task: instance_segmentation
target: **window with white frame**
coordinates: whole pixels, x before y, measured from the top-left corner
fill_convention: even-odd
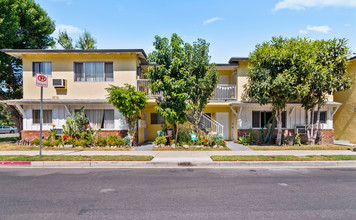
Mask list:
[[[272,112],[270,111],[252,111],[252,127],[255,128],[263,128],[270,122],[272,122]],[[286,128],[286,111],[283,111],[282,114],[282,128]]]
[[[91,82],[102,81],[113,81],[113,62],[75,62],[74,65],[74,81],[87,81]]]
[[[46,124],[51,124],[52,122],[52,110],[43,110],[43,123]],[[32,110],[32,114],[33,124],[39,124],[40,122],[40,110]]]
[[[114,111],[113,109],[97,110],[89,109],[85,109],[85,114],[89,121],[90,125],[93,129],[114,129]],[[75,112],[80,112],[80,110],[75,110]]]
[[[32,65],[33,76],[37,75],[35,74],[52,75],[52,71],[51,62],[33,62]]]

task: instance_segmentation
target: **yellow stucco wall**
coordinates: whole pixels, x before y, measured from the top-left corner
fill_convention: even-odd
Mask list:
[[[356,144],[356,110],[355,112],[356,106],[356,84],[354,84],[351,89],[342,92],[334,93],[334,100],[337,102],[343,103],[342,104],[334,116],[334,138],[337,140],[344,140],[349,141]],[[356,59],[349,64],[348,71],[352,73],[356,76]]]
[[[136,54],[120,54],[100,53],[96,54],[23,54],[23,89],[24,99],[39,99],[40,88],[35,86],[36,80],[34,76],[32,76],[32,62],[52,62],[52,76],[49,77],[49,83],[48,88],[44,88],[44,99],[104,99],[107,93],[105,89],[111,84],[121,86],[125,83],[131,84],[136,86],[136,70],[138,58]],[[114,74],[114,81],[108,82],[74,82],[74,62],[113,62]],[[67,79],[67,90],[55,89],[52,84],[52,78]]]

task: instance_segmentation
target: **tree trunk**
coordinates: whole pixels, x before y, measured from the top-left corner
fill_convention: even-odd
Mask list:
[[[305,110],[305,115],[306,113],[305,118],[306,129],[307,135],[307,139],[309,143],[311,140],[310,128],[309,117],[309,111],[307,110]]]
[[[320,113],[321,107],[320,103],[318,103],[317,112],[316,130],[315,131],[315,140],[318,145],[321,140],[321,135],[320,130],[321,126],[320,121]]]
[[[195,131],[195,132],[198,136],[199,130],[199,126],[201,119],[201,117],[203,112],[202,111],[199,111],[195,112],[193,116],[195,121],[194,127]]]
[[[311,126],[311,139],[310,141],[311,145],[315,145],[315,141],[316,137],[314,131],[314,108],[312,108],[311,111],[311,124],[310,122]]]
[[[11,105],[7,105],[6,103],[7,108],[10,112],[13,119],[15,123],[15,125],[19,133],[19,139],[20,141],[22,137],[21,132],[23,129],[23,117],[16,107]]]
[[[178,129],[179,131],[178,123],[176,123],[176,130],[175,139],[175,143],[178,143]]]
[[[280,146],[282,143],[282,110],[280,109],[276,109],[276,118],[278,131],[277,136],[276,145]]]

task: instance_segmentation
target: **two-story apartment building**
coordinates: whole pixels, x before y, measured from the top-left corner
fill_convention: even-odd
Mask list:
[[[110,84],[122,86],[126,83],[134,85],[140,90],[147,92],[148,102],[139,122],[139,142],[150,141],[154,140],[164,121],[155,111],[156,98],[160,94],[152,94],[148,88],[149,80],[144,78],[144,73],[150,65],[157,65],[148,62],[144,50],[140,49],[94,50],[59,50],[16,49],[1,51],[23,60],[23,99],[4,101],[8,104],[16,106],[23,115],[23,124],[22,139],[31,140],[39,136],[40,88],[35,85],[35,73],[41,73],[49,76],[49,87],[44,89],[44,130],[50,130],[53,123],[58,130],[62,128],[68,115],[72,115],[81,108],[84,107],[91,126],[96,129],[101,129],[101,134],[113,134],[126,135],[128,127],[122,114],[110,104],[106,100],[107,91],[105,90]],[[245,133],[251,128],[258,132],[264,125],[264,119],[265,115],[269,116],[271,111],[271,105],[262,106],[249,100],[244,93],[243,85],[247,83],[248,57],[233,57],[226,63],[216,65],[220,76],[218,85],[204,111],[205,123],[223,135],[226,140],[232,140]],[[283,126],[286,134],[294,134],[297,127],[305,125],[305,112],[298,103],[289,103],[283,114]],[[334,97],[330,96],[329,101],[323,109],[321,115],[322,128],[324,133],[324,140],[330,143],[333,139],[333,115],[340,104],[332,101]]]

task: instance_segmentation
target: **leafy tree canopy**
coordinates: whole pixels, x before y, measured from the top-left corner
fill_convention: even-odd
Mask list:
[[[145,92],[140,91],[136,91],[136,87],[128,84],[124,84],[126,85],[122,87],[112,85],[106,89],[109,93],[107,97],[108,101],[114,105],[119,111],[125,117],[129,127],[129,136],[131,140],[129,145],[132,145],[132,138],[133,138],[137,128],[137,121],[140,117],[140,113],[145,107],[147,100]]]
[[[39,5],[32,0],[0,0],[0,49],[45,49],[55,44],[54,40],[51,36],[55,29],[55,25],[53,20],[48,15]],[[0,99],[18,99],[22,98],[22,64],[21,60],[9,56],[0,51],[0,83],[1,87],[0,92]],[[22,131],[22,117],[15,107],[11,106],[7,106],[16,124],[17,129]]]

